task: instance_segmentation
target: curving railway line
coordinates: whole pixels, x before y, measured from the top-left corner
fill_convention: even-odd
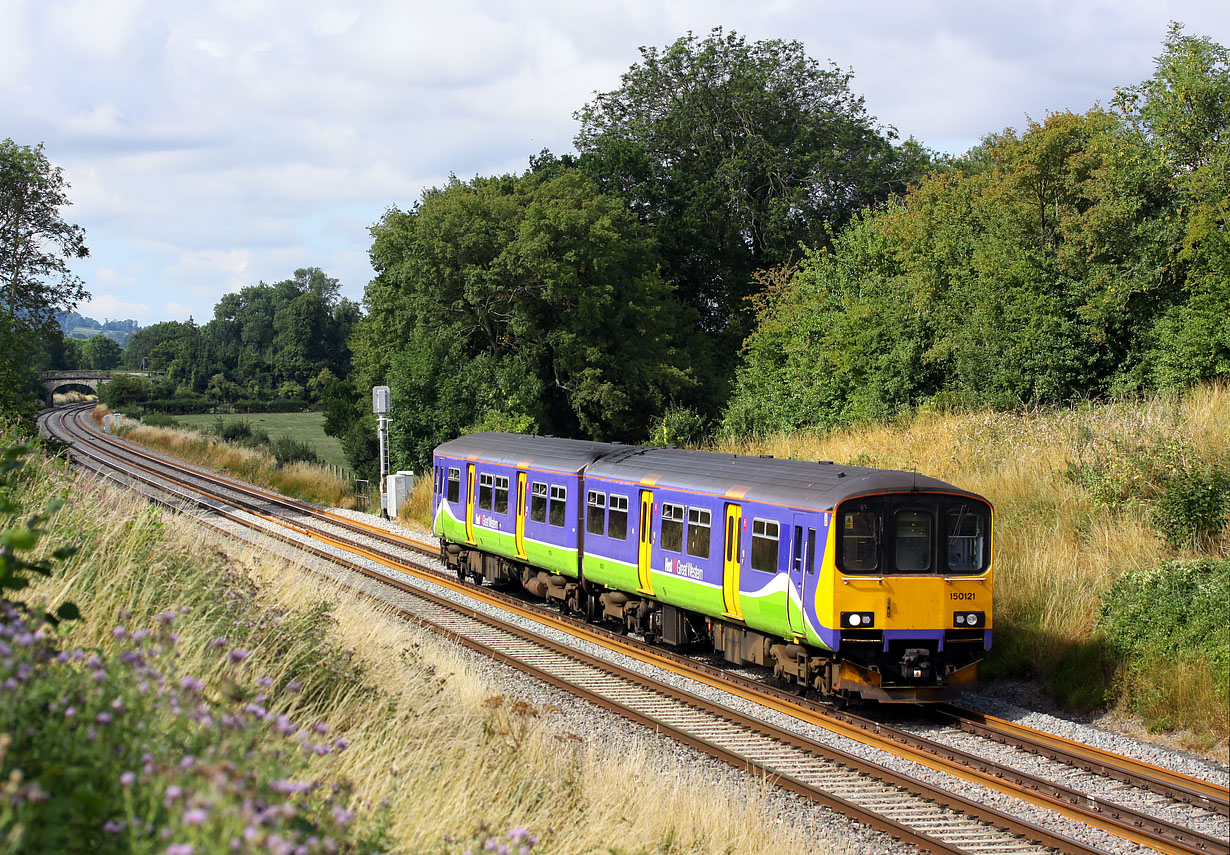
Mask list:
[[[927,714],[937,726],[962,733],[962,749],[912,730],[818,704],[750,678],[622,636],[488,588],[463,583],[441,570],[436,546],[155,455],[98,431],[88,418],[89,405],[46,411],[40,419],[45,432],[72,444],[72,455],[81,466],[145,493],[150,499],[222,530],[219,518],[238,524],[345,568],[350,586],[395,607],[403,616],[574,694],[737,767],[762,775],[783,788],[933,853],[1118,852],[1124,842],[1171,855],[1229,855],[1230,797],[1227,788],[968,710],[948,706]],[[1139,801],[1067,787],[1056,774],[1043,777],[963,746],[984,743],[1009,746],[1021,754],[1116,783],[1098,791],[1148,793],[1150,810],[1139,808]],[[809,734],[809,728],[873,747],[884,759],[871,761]],[[989,795],[975,800],[944,787],[951,778],[977,785]],[[754,716],[731,706],[736,701],[754,704]]]

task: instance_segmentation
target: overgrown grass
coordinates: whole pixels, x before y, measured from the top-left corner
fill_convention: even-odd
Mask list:
[[[773,821],[765,800],[772,787],[704,788],[704,809],[698,809],[697,782],[683,775],[647,732],[636,745],[580,741],[554,711],[492,691],[468,654],[266,554],[224,555],[211,535],[90,479],[73,480],[62,466],[46,463],[25,485],[24,505],[37,506],[51,493],[71,485],[70,504],[53,519],[44,548],[72,539],[83,548],[28,597],[77,601],[85,619],[68,624],[54,641],[64,650],[83,650],[72,685],[58,674],[18,690],[37,692],[37,708],[7,726],[22,729],[22,751],[11,742],[0,764],[0,778],[19,783],[0,796],[0,834],[20,834],[15,851],[46,851],[44,834],[62,833],[64,851],[177,852],[278,851],[273,834],[324,850],[327,835],[345,852],[372,851],[384,838],[392,852],[525,851],[546,852],[694,852],[797,853],[818,851],[815,840]],[[71,757],[81,797],[75,798],[46,764],[38,776],[12,776],[15,768],[34,769],[39,758]],[[71,823],[58,831],[48,820]]]
[[[1206,678],[1203,691],[1160,692],[1160,684],[1185,674],[1198,683],[1198,657],[1177,652],[1164,671],[1142,671],[1142,680],[1129,679],[1139,653],[1109,650],[1097,626],[1105,594],[1120,578],[1161,566],[1165,561],[1227,556],[1225,472],[1230,455],[1230,388],[1219,385],[1197,388],[1185,396],[1156,397],[1145,401],[1022,413],[915,414],[895,424],[816,435],[775,436],[716,444],[715,450],[909,469],[938,477],[987,496],[995,506],[995,648],[983,672],[987,677],[1021,675],[1039,678],[1059,702],[1083,710],[1115,701],[1153,724],[1189,728],[1192,741],[1203,746],[1227,738],[1228,686]],[[1143,691],[1152,683],[1151,699],[1146,705]]]
[[[334,507],[350,508],[354,506],[353,484],[340,478],[327,467],[301,461],[294,461],[294,454],[287,455],[282,466],[274,455],[236,442],[230,442],[192,430],[172,427],[157,427],[128,422],[119,430],[123,438],[138,444],[191,462],[304,500]],[[106,411],[102,406],[93,410],[93,418],[100,423]]]
[[[222,417],[226,423],[241,421],[248,422],[253,430],[262,431],[270,436],[285,437],[307,444],[324,462],[339,466],[348,466],[340,441],[324,433],[324,414],[317,412],[300,413],[270,413],[243,415],[227,415]],[[209,414],[191,414],[177,417],[181,424],[204,431],[213,429],[220,416]]]
[[[64,406],[69,404],[96,401],[98,398],[97,394],[74,391],[53,394],[53,406]]]

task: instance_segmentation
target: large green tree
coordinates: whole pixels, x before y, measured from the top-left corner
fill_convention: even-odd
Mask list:
[[[80,279],[71,273],[68,261],[88,256],[83,229],[64,220],[61,210],[69,205],[68,186],[59,167],[50,164],[41,146],[21,146],[8,139],[0,143],[0,318],[0,418],[17,418],[28,431],[41,401],[35,371],[54,365],[64,337],[55,320],[56,313],[73,309],[87,295]]]
[[[434,444],[467,428],[500,427],[626,440],[642,435],[650,416],[694,385],[684,357],[674,345],[673,326],[689,317],[658,273],[653,241],[619,199],[601,194],[592,180],[575,170],[564,169],[551,176],[542,173],[458,181],[431,190],[409,211],[391,209],[373,229],[372,260],[378,274],[366,291],[367,318],[360,326],[355,347],[361,385],[391,385],[397,411],[395,428],[403,454],[419,463]]]
[[[115,340],[100,334],[87,339],[82,345],[81,350],[82,367],[95,370],[110,370],[119,366],[123,356],[123,351]]]
[[[19,146],[9,138],[0,143],[0,299],[7,315],[24,322],[41,322],[52,319],[56,312],[70,310],[88,296],[80,279],[71,272],[68,261],[88,257],[84,229],[63,219],[62,209],[71,204],[67,194],[69,187],[60,167],[53,166],[44,154],[43,146]]]
[[[643,47],[641,60],[622,76],[620,88],[600,95],[576,114],[582,128],[575,141],[583,170],[596,177],[604,191],[620,194],[651,229],[658,240],[666,277],[676,284],[680,297],[697,311],[701,330],[715,340],[719,354],[732,354],[749,326],[745,298],[754,290],[753,272],[782,264],[797,256],[799,244],[821,245],[858,210],[902,191],[926,163],[925,153],[914,143],[894,147],[895,131],[877,125],[850,86],[851,74],[813,60],[798,41],[769,40],[753,42],[718,28],[702,39],[690,34],[664,49]]]

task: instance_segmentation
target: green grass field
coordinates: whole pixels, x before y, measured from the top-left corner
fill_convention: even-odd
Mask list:
[[[318,412],[297,413],[239,414],[221,416],[226,421],[248,420],[254,428],[265,429],[271,437],[286,436],[298,441],[308,443],[326,463],[343,466],[348,466],[339,440],[324,433],[323,426],[324,415]],[[176,416],[177,421],[184,426],[207,430],[211,430],[219,417],[213,413]]]

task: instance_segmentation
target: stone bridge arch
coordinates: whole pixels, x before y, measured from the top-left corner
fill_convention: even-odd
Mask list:
[[[45,403],[48,407],[52,405],[54,393],[65,386],[85,386],[97,393],[99,386],[111,379],[114,375],[127,374],[143,377],[151,377],[151,372],[117,370],[113,371],[93,370],[70,370],[72,371],[44,372],[41,376],[45,391]]]

